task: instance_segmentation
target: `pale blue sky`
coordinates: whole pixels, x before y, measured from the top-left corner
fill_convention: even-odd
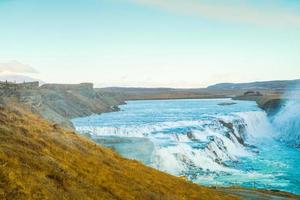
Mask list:
[[[244,82],[260,80],[287,79],[300,78],[300,2],[295,0],[188,0],[40,0],[0,0],[0,73],[22,73],[41,79],[47,82],[57,82],[74,83],[87,81],[96,83],[98,86],[199,87],[218,82]]]

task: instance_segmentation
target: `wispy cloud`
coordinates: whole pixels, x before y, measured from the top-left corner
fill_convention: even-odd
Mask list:
[[[21,63],[17,61],[11,61],[4,63],[0,63],[0,73],[4,72],[13,73],[37,73],[37,70],[26,64]]]
[[[260,25],[279,26],[291,26],[300,27],[300,14],[291,9],[283,8],[278,5],[276,7],[276,2],[270,1],[262,6],[258,6],[254,4],[249,1],[242,0],[238,1],[218,1],[196,0],[129,0],[132,2],[143,4],[151,6],[155,6],[166,10],[178,12],[184,14],[191,15],[195,15],[212,19],[225,21],[238,22]]]

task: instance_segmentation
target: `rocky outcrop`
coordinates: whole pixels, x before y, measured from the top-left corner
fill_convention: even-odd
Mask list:
[[[100,92],[96,92],[93,88],[93,84],[89,83],[83,83],[81,84],[50,84],[35,88],[20,88],[16,90],[12,89],[6,90],[0,89],[0,97],[5,98],[13,99],[17,102],[30,106],[33,112],[37,113],[52,122],[68,129],[73,129],[73,126],[69,119],[86,116],[99,113],[114,111],[118,110],[117,105],[123,103],[121,99],[111,95],[105,95]]]
[[[285,99],[275,98],[261,98],[256,101],[259,107],[267,112],[268,115],[272,115],[276,114],[285,103],[286,101]]]
[[[233,102],[224,102],[217,104],[220,106],[227,106],[234,105],[237,103]]]
[[[234,97],[233,99],[236,100],[240,100],[255,101],[260,108],[267,112],[268,115],[273,115],[277,113],[284,104],[285,104],[286,100],[281,97],[281,95],[262,95],[261,93],[253,92],[247,92],[242,95]]]
[[[237,124],[236,127],[237,130],[235,131],[235,129],[234,124],[230,122],[226,122],[222,120],[219,120],[219,121],[222,125],[228,129],[231,134],[227,135],[228,138],[231,139],[233,139],[230,137],[232,137],[231,135],[232,133],[234,137],[240,144],[244,145],[245,143],[244,139],[242,137],[243,133],[244,135],[245,129],[245,125],[241,124]],[[237,131],[237,134],[236,132]]]

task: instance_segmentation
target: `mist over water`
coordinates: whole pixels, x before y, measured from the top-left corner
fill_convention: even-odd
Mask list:
[[[300,147],[300,101],[291,100],[286,103],[286,105],[273,117],[272,122],[277,130],[278,134],[278,138],[282,141],[288,143],[288,144],[296,147]]]
[[[102,114],[73,120],[77,130],[99,143],[113,148],[125,157],[139,160],[148,165],[178,176],[183,175],[194,182],[209,185],[221,185],[225,186],[236,185],[259,188],[284,190],[300,194],[299,172],[300,154],[299,150],[286,144],[283,138],[294,138],[299,132],[299,117],[294,106],[300,106],[297,102],[289,102],[273,117],[269,118],[265,112],[258,108],[255,102],[241,101],[233,101],[229,99],[207,100],[171,100],[149,101],[131,101],[121,107],[120,112]],[[225,106],[221,103],[231,103]],[[287,132],[289,137],[283,137]]]
[[[278,133],[278,139],[292,146],[296,147],[300,147],[300,85],[295,85],[287,90],[287,92],[283,95],[283,99],[287,99],[285,103],[276,115],[271,118],[272,123],[276,129]]]

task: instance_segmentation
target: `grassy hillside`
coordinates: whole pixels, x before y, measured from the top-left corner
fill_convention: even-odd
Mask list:
[[[237,199],[236,197],[204,187],[189,183],[184,180],[172,176],[144,166],[138,162],[122,158],[110,149],[103,148],[88,140],[79,136],[72,132],[68,132],[53,125],[20,107],[14,106],[0,106],[0,199],[48,199],[52,200],[65,199],[79,200],[92,199],[102,199],[107,200],[111,199],[122,200],[139,199],[146,200],[150,199],[154,200],[209,199]]]

